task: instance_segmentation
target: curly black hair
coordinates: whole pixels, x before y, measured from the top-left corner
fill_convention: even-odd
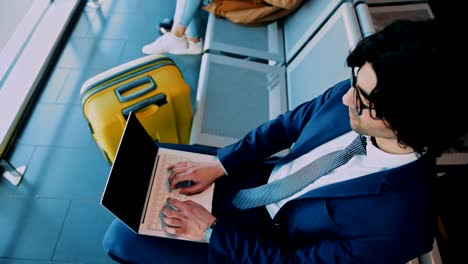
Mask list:
[[[370,95],[370,101],[375,109],[377,118],[384,119],[395,133],[400,143],[410,146],[418,153],[430,153],[436,156],[451,149],[459,149],[463,147],[462,139],[468,132],[467,106],[468,102],[467,89],[458,81],[459,75],[452,70],[455,66],[451,62],[457,54],[450,45],[446,45],[450,40],[444,34],[443,28],[434,20],[415,21],[405,20],[400,20],[392,23],[380,31],[361,40],[347,58],[346,62],[349,67],[360,67],[367,62],[371,64],[377,76],[377,85]]]

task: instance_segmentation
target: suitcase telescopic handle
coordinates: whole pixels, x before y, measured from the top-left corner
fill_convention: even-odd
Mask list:
[[[165,94],[163,92],[152,97],[146,99],[140,102],[129,107],[122,109],[122,113],[125,119],[127,119],[130,112],[136,112],[150,105],[156,104],[154,105],[161,106],[167,104],[167,99]]]
[[[122,102],[126,102],[139,97],[151,91],[156,88],[156,84],[153,79],[147,76],[143,76],[143,77],[134,80],[119,87],[115,89],[115,92],[119,101]],[[124,96],[123,94],[128,91],[132,89],[148,83],[150,84],[150,86],[140,91]]]

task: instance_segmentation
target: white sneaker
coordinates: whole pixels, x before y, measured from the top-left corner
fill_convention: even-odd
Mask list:
[[[200,41],[196,43],[189,40],[188,41],[188,48],[186,54],[198,55],[203,53],[203,41],[201,38]]]
[[[187,54],[187,50],[189,50],[189,46],[188,41],[185,36],[181,37],[177,37],[170,33],[166,33],[151,43],[146,45],[142,48],[142,52],[146,54],[156,54],[169,53],[177,55],[182,54]]]
[[[192,40],[187,39],[188,41],[188,49],[186,53],[184,54],[187,54],[198,55],[203,53],[203,41],[201,38],[200,41],[196,43],[191,41]],[[159,31],[164,34],[170,33],[170,31],[166,31],[168,30],[160,26]]]
[[[165,28],[164,27],[160,27],[159,29],[162,34],[165,34],[171,32],[169,31]]]

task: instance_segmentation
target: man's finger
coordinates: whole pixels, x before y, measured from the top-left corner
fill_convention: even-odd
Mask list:
[[[182,162],[178,162],[173,164],[167,167],[169,168],[166,169],[170,170],[173,170],[175,168],[186,167],[190,164],[188,162],[184,161]]]
[[[180,215],[180,210],[174,206],[172,205],[164,205],[163,209],[162,207],[162,212],[164,216],[174,218],[181,218]]]
[[[178,232],[177,231],[178,228],[173,227],[169,226],[165,226],[165,231],[170,234],[175,235],[177,235]]]
[[[169,166],[168,169],[172,172],[170,173],[180,174],[178,173],[183,173],[189,170],[189,167],[187,166],[176,166],[169,169]]]
[[[163,220],[165,224],[171,227],[182,227],[183,223],[183,221],[177,218],[164,217]]]
[[[171,171],[168,177],[168,179],[170,182],[176,180],[176,178],[181,177],[186,177],[190,176],[190,172],[192,172],[185,169],[184,170],[176,171]]]
[[[182,188],[180,191],[180,193],[186,195],[190,195],[199,193],[203,190],[203,186],[200,185],[202,184],[195,184],[189,187]]]
[[[191,175],[188,173],[182,173],[180,174],[174,175],[173,177],[169,179],[170,186],[172,190],[175,189],[187,186],[189,185],[188,182],[191,181]],[[178,184],[183,186],[177,186]],[[185,184],[182,182],[186,182]]]
[[[171,205],[180,211],[183,207],[184,209],[184,204],[183,202],[173,198],[169,197],[167,198],[167,202],[170,206]]]

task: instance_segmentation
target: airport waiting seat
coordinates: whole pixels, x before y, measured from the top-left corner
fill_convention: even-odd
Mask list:
[[[190,144],[222,147],[235,142],[258,125],[272,119],[305,101],[313,98],[334,84],[349,77],[349,70],[345,67],[344,60],[351,50],[362,37],[358,20],[352,1],[328,0],[305,1],[298,10],[284,19],[261,27],[247,27],[234,24],[224,19],[209,15],[205,43],[205,54],[203,54],[196,99]]]

